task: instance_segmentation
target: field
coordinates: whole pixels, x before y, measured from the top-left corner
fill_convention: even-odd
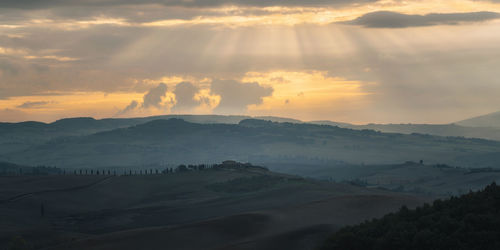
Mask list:
[[[361,186],[391,190],[399,192],[422,194],[443,197],[448,197],[451,195],[458,195],[466,193],[471,190],[476,191],[493,182],[500,182],[500,171],[496,168],[471,169],[440,164],[430,165],[413,162],[407,162],[402,164],[382,165],[340,165],[336,166],[328,165],[312,165],[270,164],[271,168],[279,172],[285,169],[289,172],[303,176],[307,176],[313,178],[339,182],[346,182]]]
[[[168,174],[124,176],[85,176],[63,175],[0,177],[0,221],[0,249],[4,248],[13,237],[20,236],[36,249],[235,249],[275,249],[279,247],[289,249],[307,249],[320,244],[327,235],[344,225],[356,223],[396,210],[402,205],[415,206],[429,200],[430,197],[400,194],[386,191],[305,179],[295,176],[280,174],[260,169],[211,169]]]

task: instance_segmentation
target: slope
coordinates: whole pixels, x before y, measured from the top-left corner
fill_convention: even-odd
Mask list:
[[[496,112],[468,119],[457,122],[457,124],[465,126],[474,127],[491,127],[500,128],[500,111]]]

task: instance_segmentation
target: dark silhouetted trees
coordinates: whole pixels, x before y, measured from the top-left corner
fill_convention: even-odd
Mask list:
[[[182,165],[177,166],[176,170],[174,171],[179,172],[184,172],[188,171],[188,170],[187,166],[182,164]]]
[[[500,187],[493,183],[481,191],[451,198],[447,200],[435,200],[432,205],[426,204],[413,210],[403,207],[397,212],[389,214],[380,219],[365,222],[359,225],[344,227],[327,240],[321,250],[336,249],[421,249],[500,249]]]

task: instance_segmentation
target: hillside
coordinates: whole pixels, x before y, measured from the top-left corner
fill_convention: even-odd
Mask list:
[[[256,167],[224,168],[185,171],[165,174],[108,176],[96,175],[61,175],[0,177],[0,249],[4,249],[6,244],[18,235],[36,249],[83,249],[163,249],[167,246],[171,249],[281,249],[309,249],[315,246],[331,233],[341,226],[380,216],[405,204],[414,207],[429,199],[420,197],[358,187],[346,184],[338,184],[305,179],[295,176],[280,174]],[[41,217],[41,203],[45,211]],[[337,212],[330,217],[332,209]]]
[[[318,164],[312,165],[290,164],[268,164],[268,166],[277,171],[286,171],[289,173],[330,181],[351,183],[356,185],[374,188],[381,188],[393,191],[447,197],[451,195],[459,195],[467,192],[470,190],[478,190],[493,182],[500,182],[500,170],[489,168],[476,168],[470,169],[445,165],[446,164],[422,164],[415,162],[406,162],[399,164],[367,165],[338,165]]]
[[[465,126],[474,127],[491,127],[500,128],[500,111],[476,117],[464,120],[457,122],[457,124]]]
[[[500,249],[500,243],[500,196],[500,187],[495,184],[491,184],[481,191],[464,195],[460,197],[453,197],[443,201],[437,200],[431,205],[426,205],[410,210],[406,207],[402,207],[399,212],[389,214],[380,219],[365,222],[359,225],[345,227],[334,234],[321,249],[325,250],[334,249],[444,249]]]
[[[248,116],[197,115],[167,115],[163,116],[158,116],[138,118],[111,118],[98,120],[91,118],[70,118],[64,119],[51,123],[31,122],[9,123],[0,123],[0,155],[18,152],[36,146],[44,144],[52,140],[61,139],[69,137],[90,135],[96,133],[134,126],[150,122],[156,120],[165,120],[173,118],[182,119],[188,122],[204,124],[237,124],[243,120],[252,118]],[[500,128],[486,127],[468,127],[452,124],[439,125],[417,124],[378,124],[356,125],[345,123],[339,123],[328,121],[315,121],[307,123],[315,124],[336,126],[350,129],[363,130],[368,129],[388,133],[397,133],[410,134],[414,133],[444,136],[478,138],[493,140],[500,140]],[[293,119],[267,116],[253,118],[255,119],[267,120],[277,122],[304,123],[303,121]]]
[[[415,133],[442,136],[462,137],[473,138],[479,138],[500,141],[500,127],[488,126],[469,127],[465,124],[460,123],[456,124],[376,124],[356,125],[352,124],[327,121],[313,121],[312,124],[317,124],[328,125],[360,130],[367,129],[388,133],[397,133],[410,134]],[[484,123],[487,124],[496,124],[494,123]]]
[[[241,120],[253,118],[249,116],[234,116],[212,115],[166,115],[162,116],[157,116],[137,118],[110,118],[97,120],[97,119],[87,117],[62,119],[51,123],[34,122],[34,121],[15,123],[0,123],[0,155],[7,153],[23,150],[33,146],[42,144],[54,139],[75,136],[81,136],[93,134],[95,133],[133,126],[157,120],[162,120],[175,118],[184,120],[189,122],[207,124],[213,123],[232,124],[238,124]],[[298,120],[269,116],[255,118],[260,119],[282,122],[302,122]]]
[[[444,163],[452,165],[479,167],[497,167],[500,157],[500,142],[450,137],[442,137],[414,134],[410,135],[383,133],[367,130],[354,130],[322,125],[265,122],[261,120],[244,120],[237,124],[203,124],[191,123],[176,119],[157,120],[136,126],[108,131],[85,136],[58,139],[14,153],[2,154],[1,158],[6,161],[30,165],[52,165],[68,168],[75,168],[125,166],[140,166],[167,163],[171,164],[184,163],[204,163],[217,162],[227,159],[233,159],[245,162],[262,163],[276,162],[289,163],[308,163],[319,162],[365,164],[382,164],[404,162],[410,159],[421,159],[429,163]]]

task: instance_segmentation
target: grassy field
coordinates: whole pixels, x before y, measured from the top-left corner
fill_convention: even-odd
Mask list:
[[[257,169],[238,170],[234,169],[213,169],[161,175],[123,176],[37,176],[2,177],[0,184],[2,190],[0,200],[0,250],[14,237],[21,236],[36,249],[234,249],[276,249],[276,244],[290,245],[289,249],[306,249],[314,246],[327,235],[343,225],[355,223],[396,210],[402,205],[416,206],[429,198],[367,189],[350,185],[315,181]],[[41,203],[44,208],[44,217],[41,216]]]
[[[493,182],[500,182],[500,171],[494,168],[472,169],[451,166],[440,164],[421,164],[413,162],[388,165],[339,165],[335,166],[329,165],[313,165],[269,164],[270,168],[276,171],[281,171],[285,169],[289,172],[303,176],[339,182],[351,182],[362,186],[382,188],[395,191],[414,193],[445,197],[467,193],[470,190],[476,191]]]

